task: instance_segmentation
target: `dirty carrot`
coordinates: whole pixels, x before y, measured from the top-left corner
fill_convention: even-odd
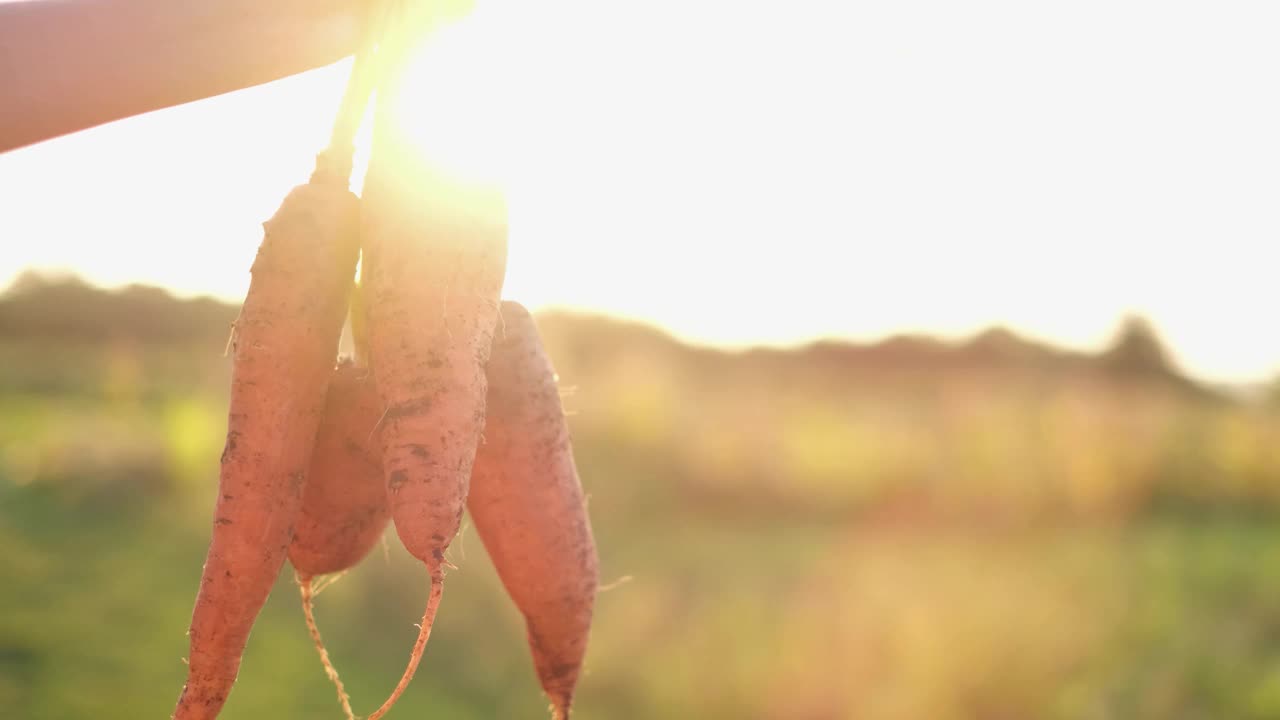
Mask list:
[[[408,667],[394,693],[370,719],[380,718],[404,689],[418,664],[439,601],[446,550],[457,532],[464,507],[475,450],[483,424],[486,386],[484,373],[497,314],[507,254],[506,206],[501,194],[493,187],[467,183],[433,165],[433,150],[449,138],[411,138],[411,130],[402,124],[398,79],[393,76],[379,86],[371,156],[363,193],[362,272],[370,362],[384,410],[380,427],[382,457],[388,497],[396,531],[407,551],[426,565],[431,585],[427,607]],[[422,29],[431,21],[410,20],[407,26]]]
[[[292,538],[352,284],[359,250],[360,200],[348,189],[355,133],[371,94],[371,40],[381,28],[370,15],[365,40],[339,106],[328,148],[320,154],[309,182],[292,190],[265,226],[265,235],[251,269],[250,287],[232,335],[233,370],[226,440],[222,458],[212,537],[190,625],[187,680],[172,717],[176,720],[200,720],[217,717],[235,680],[250,630],[282,565]]]
[[[468,504],[475,527],[510,597],[525,618],[528,641],[540,681],[559,720],[569,718],[575,688],[586,649],[598,583],[598,560],[556,378],[531,315],[517,303],[503,302],[500,327],[488,367],[488,403],[483,442],[475,460]]]
[[[370,445],[381,411],[368,370],[345,361],[333,371],[293,537],[288,553],[299,586],[306,624],[327,675],[336,688],[339,700],[348,719],[354,718],[349,698],[327,652],[314,617],[313,599],[313,580],[315,576],[348,570],[364,558],[381,536],[390,519],[380,461]]]
[[[196,720],[216,717],[234,683],[250,630],[284,561],[292,535],[345,313],[358,250],[358,199],[348,191],[345,171],[334,172],[323,153],[310,182],[293,190],[265,226],[265,236],[252,267],[251,284],[234,330],[232,379],[226,440],[223,452],[212,536],[189,631],[188,677],[174,713],[175,720]]]
[[[346,362],[333,371],[293,537],[287,556],[298,574],[307,578],[349,569],[361,560],[377,542],[390,518],[380,460],[370,443],[382,411],[368,370]]]

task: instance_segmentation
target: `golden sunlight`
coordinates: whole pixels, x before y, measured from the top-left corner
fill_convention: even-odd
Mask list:
[[[505,49],[511,46],[512,38],[504,30],[501,13],[490,4],[482,4],[479,8],[456,19],[449,20],[429,32],[423,42],[411,50],[403,78],[403,94],[400,100],[400,122],[431,165],[444,174],[471,184],[503,184],[510,156],[509,125],[513,113],[510,105],[509,76],[504,71]]]
[[[557,130],[531,108],[538,107],[533,97],[555,85],[535,62],[520,61],[536,55],[536,37],[543,37],[549,29],[525,8],[500,0],[486,0],[461,13],[454,7],[436,8],[433,14],[449,16],[444,20],[416,18],[412,21],[434,26],[410,53],[402,79],[397,124],[430,170],[448,179],[437,191],[449,192],[459,209],[492,200],[495,190],[504,195],[511,235],[504,296],[534,307],[567,303],[557,291],[567,286],[566,273],[574,273],[572,257],[582,258],[582,239],[538,230],[545,220],[537,209],[548,206],[546,192],[558,193],[575,183],[575,164],[551,161],[538,141],[556,137]],[[358,135],[354,187],[361,188],[370,150],[371,116]]]

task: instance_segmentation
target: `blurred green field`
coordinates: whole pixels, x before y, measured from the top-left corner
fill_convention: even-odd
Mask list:
[[[1143,353],[1090,357],[1045,354],[997,335],[951,350],[916,340],[870,351],[824,347],[732,355],[683,347],[650,330],[589,318],[550,314],[541,321],[561,377],[600,549],[604,582],[577,714],[584,719],[699,718],[947,720],[1280,718],[1280,405],[1261,398],[1244,402],[1195,386],[1150,357],[1136,367],[1117,360]],[[42,334],[13,322],[13,296],[0,315],[0,716],[41,720],[167,717],[183,681],[188,622],[207,542],[226,410],[227,362],[221,355],[225,318],[215,312],[199,331],[159,338],[132,329],[92,337],[70,325]],[[444,605],[418,676],[392,717],[546,718],[524,645],[520,619],[506,600],[473,529],[456,539]],[[389,531],[384,546],[317,599],[317,617],[359,713],[371,711],[394,685],[413,640],[426,580]],[[308,639],[287,568],[254,632],[224,718],[337,718],[342,716]]]

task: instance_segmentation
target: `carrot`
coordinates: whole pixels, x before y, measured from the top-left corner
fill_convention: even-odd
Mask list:
[[[333,371],[293,537],[287,555],[300,576],[307,578],[349,569],[361,560],[375,544],[390,520],[380,460],[370,445],[382,411],[367,370],[345,362]]]
[[[392,696],[369,719],[376,720],[396,701],[417,668],[442,592],[444,553],[457,532],[464,507],[475,450],[483,424],[486,386],[484,373],[497,314],[506,261],[506,207],[499,191],[467,184],[432,167],[430,142],[425,147],[413,140],[398,118],[399,89],[394,78],[379,87],[372,151],[363,194],[363,251],[362,278],[371,366],[384,410],[380,428],[382,457],[389,503],[397,533],[408,552],[425,564],[430,578],[430,596],[409,663]]]
[[[314,576],[347,570],[357,564],[372,548],[390,520],[380,461],[370,445],[381,411],[368,371],[347,361],[335,369],[330,382],[293,539],[288,552],[300,590],[306,624],[327,675],[336,688],[339,700],[348,719],[354,718],[349,698],[325,647],[315,620],[312,600]]]
[[[509,595],[526,619],[527,635],[538,676],[558,720],[569,718],[575,687],[586,650],[598,580],[598,560],[555,376],[532,317],[521,305],[504,301],[499,336],[495,339],[488,371],[488,408],[483,442],[475,460],[468,504],[475,527]]]
[[[176,720],[199,720],[216,717],[234,684],[250,630],[284,561],[292,538],[353,280],[359,248],[360,200],[348,190],[354,135],[370,95],[373,40],[382,28],[378,18],[369,16],[365,39],[339,107],[328,148],[318,156],[315,170],[308,183],[293,189],[264,227],[265,235],[251,270],[251,283],[233,333],[233,371],[226,442],[222,457],[213,531],[188,634],[190,643],[187,680],[172,717]]]
[[[334,170],[323,153],[310,182],[293,190],[265,226],[265,236],[252,267],[251,284],[235,327],[233,372],[226,442],[223,453],[212,537],[191,622],[188,677],[173,716],[176,720],[215,718],[234,683],[249,632],[284,561],[291,540],[351,286],[358,249],[359,200],[347,190],[347,175]]]

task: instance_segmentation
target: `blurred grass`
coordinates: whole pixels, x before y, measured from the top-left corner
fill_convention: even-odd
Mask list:
[[[607,583],[630,576],[602,594],[578,711],[582,718],[947,719],[951,720],[1280,718],[1280,416],[1275,405],[1214,398],[1157,378],[1109,374],[1090,368],[850,368],[813,352],[733,356],[690,350],[643,330],[551,315],[542,322],[564,385]],[[227,364],[212,332],[200,343],[0,337],[0,715],[33,719],[166,717],[184,678],[185,633],[207,541],[226,409]],[[394,717],[545,718],[518,618],[505,598],[476,535],[468,528],[449,551],[455,564],[427,657]],[[399,677],[425,595],[425,578],[389,531],[385,546],[318,598],[318,619],[359,712],[375,708]],[[253,633],[225,718],[339,718],[338,706],[311,649],[287,568]]]

